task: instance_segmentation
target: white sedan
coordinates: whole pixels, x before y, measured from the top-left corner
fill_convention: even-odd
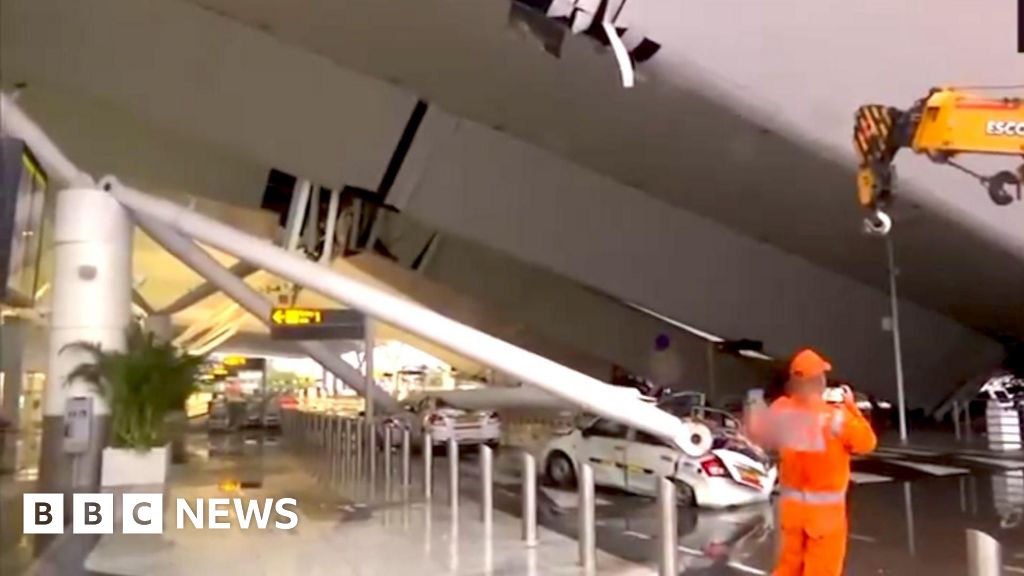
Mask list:
[[[496,412],[488,411],[472,411],[443,406],[424,411],[422,417],[423,429],[431,434],[433,445],[445,445],[452,437],[460,444],[490,444],[495,445],[499,442],[501,435],[501,428],[500,419]]]
[[[702,457],[692,457],[656,438],[611,420],[599,418],[588,426],[554,438],[545,448],[542,459],[546,480],[558,486],[570,486],[575,483],[578,466],[582,461],[592,465],[595,484],[624,490],[628,492],[656,496],[659,478],[671,478],[676,482],[678,498],[681,504],[710,508],[723,508],[768,501],[777,481],[777,469],[765,453],[736,431],[714,426],[712,449]]]
[[[431,433],[431,442],[433,446],[445,446],[452,437],[459,444],[486,444],[494,446],[499,443],[501,436],[501,422],[497,412],[485,410],[467,410],[451,407],[435,399],[428,399],[411,410],[415,413],[402,416],[393,416],[385,420],[385,426],[389,426],[398,432],[392,434],[392,445],[398,445],[401,441],[401,429],[408,428],[415,444],[422,444],[424,431]]]

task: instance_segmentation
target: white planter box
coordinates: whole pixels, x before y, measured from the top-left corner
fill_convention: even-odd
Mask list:
[[[103,452],[101,474],[101,487],[106,488],[156,486],[163,486],[166,482],[170,461],[171,451],[168,444],[148,451],[142,451],[119,448],[105,448]]]

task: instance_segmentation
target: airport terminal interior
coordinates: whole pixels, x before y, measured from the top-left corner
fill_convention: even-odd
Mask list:
[[[1024,573],[1024,7],[1015,1],[907,0],[903,2],[650,0],[0,0],[0,576],[253,576],[842,575],[1006,576]]]

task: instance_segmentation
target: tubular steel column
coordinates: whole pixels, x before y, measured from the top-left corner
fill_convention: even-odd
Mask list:
[[[356,457],[355,461],[356,473],[356,482],[357,486],[361,485],[364,480],[365,465],[364,458],[365,453],[363,440],[364,436],[364,419],[356,420]]]
[[[454,522],[458,515],[459,493],[459,447],[457,442],[453,436],[448,441],[448,455],[449,497],[451,510]]]
[[[890,301],[897,390],[897,402],[899,413],[899,433],[901,443],[906,443],[908,435],[907,429],[903,365],[899,316],[899,306],[897,288],[897,272],[892,235],[888,234],[885,239],[888,261],[890,289]]]
[[[433,493],[433,441],[431,433],[425,429],[423,433],[423,446],[422,446],[424,465],[424,496],[426,500],[431,500]]]
[[[376,425],[374,399],[372,394],[365,394],[365,414],[370,429],[367,441],[369,456],[369,481],[372,488],[376,480],[376,458],[377,454],[376,445]],[[375,337],[373,323],[368,317],[365,321],[364,364],[364,384],[366,390],[370,390],[374,385],[374,359]]]
[[[522,474],[522,538],[526,546],[533,547],[537,545],[537,478],[535,458],[529,452],[523,451]]]
[[[64,348],[75,341],[96,343],[106,351],[122,350],[125,345],[125,331],[131,320],[132,280],[132,224],[125,209],[105,191],[91,188],[62,189],[56,196],[53,255],[54,259],[49,336],[48,372],[44,394],[42,451],[40,465],[40,492],[63,492],[73,488],[77,491],[92,492],[99,486],[102,450],[105,445],[109,409],[101,393],[92,385],[82,380],[66,383],[67,376],[76,366],[91,359],[84,352]],[[88,398],[93,409],[88,446],[84,452],[71,455],[64,453],[64,426],[65,400],[74,397]]]
[[[585,573],[593,573],[596,568],[596,534],[595,499],[593,469],[589,463],[582,463],[579,468],[579,484],[578,488],[579,504],[579,537],[579,557],[580,563]]]
[[[966,534],[967,540],[968,576],[1000,576],[1002,572],[1001,549],[999,542],[986,533],[976,530],[967,530]]]
[[[344,437],[342,450],[344,466],[344,478],[350,483],[353,469],[352,460],[352,445],[353,441],[352,434],[352,420],[349,418],[345,418],[343,428],[344,432],[343,439]]]
[[[385,423],[383,427],[383,451],[385,484],[387,497],[390,497],[390,493],[392,485],[392,441],[393,435],[391,426]]]
[[[481,491],[481,519],[487,531],[491,531],[493,518],[493,450],[485,444],[481,444],[479,456]]]
[[[403,491],[407,497],[411,482],[411,461],[410,430],[403,426],[402,433],[401,447],[402,457],[402,468],[401,470]]]
[[[672,481],[666,478],[659,478],[658,500],[660,513],[660,551],[659,576],[678,576],[677,564],[678,544],[676,486]]]

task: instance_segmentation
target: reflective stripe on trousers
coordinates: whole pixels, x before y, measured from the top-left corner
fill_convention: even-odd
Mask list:
[[[780,489],[780,497],[798,501],[810,504],[836,504],[845,502],[846,496],[846,491],[815,491],[801,490],[784,487]]]

